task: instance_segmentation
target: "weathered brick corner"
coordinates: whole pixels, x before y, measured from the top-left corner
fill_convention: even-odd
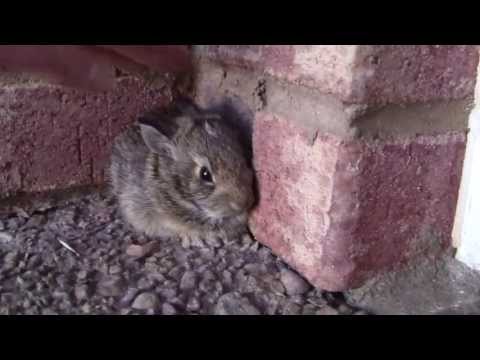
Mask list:
[[[304,275],[315,285],[328,290],[337,291],[359,286],[370,277],[384,271],[391,270],[420,255],[433,254],[449,246],[465,144],[466,121],[471,105],[478,56],[476,50],[469,46],[201,46],[196,48],[198,68],[196,91],[198,101],[206,105],[225,101],[242,106],[241,114],[252,124],[254,161],[260,188],[260,202],[251,219],[252,230],[257,238]]]

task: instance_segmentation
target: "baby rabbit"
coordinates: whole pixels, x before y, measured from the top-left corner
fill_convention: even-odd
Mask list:
[[[219,115],[199,108],[191,100],[181,99],[166,109],[149,113],[144,116],[115,140],[111,162],[110,174],[113,191],[119,202],[120,208],[126,220],[137,230],[149,236],[162,237],[178,237],[188,244],[215,236],[238,236],[247,231],[248,212],[254,203],[253,182],[253,171],[247,159],[246,150],[242,145],[239,132]]]

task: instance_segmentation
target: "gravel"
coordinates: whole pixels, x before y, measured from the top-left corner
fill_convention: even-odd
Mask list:
[[[91,193],[66,199],[37,203],[28,209],[0,210],[0,314],[161,314],[165,315],[186,314],[252,315],[267,314],[301,315],[362,314],[362,310],[350,308],[347,303],[340,303],[326,292],[314,289],[301,277],[263,246],[246,234],[239,239],[214,238],[185,247],[176,239],[150,239],[133,231],[121,218],[115,201],[104,193]],[[74,252],[61,243],[67,244]]]

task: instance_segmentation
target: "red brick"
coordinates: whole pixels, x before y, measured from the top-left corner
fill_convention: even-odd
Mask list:
[[[41,83],[26,83],[0,88],[0,125],[2,129],[0,133],[0,198],[20,192],[34,192],[78,186],[101,184],[104,179],[104,171],[109,159],[110,148],[113,138],[142,112],[154,106],[159,106],[168,102],[168,97],[159,89],[147,86],[138,80],[131,78],[123,78],[114,91],[98,93],[88,93],[66,88],[49,86]]]
[[[339,291],[360,285],[373,274],[392,269],[418,256],[442,250],[450,244],[451,230],[465,144],[465,134],[458,132],[377,140],[357,139],[343,140],[332,135],[320,135],[312,146],[305,129],[293,122],[269,114],[258,113],[254,125],[254,160],[260,187],[260,202],[251,219],[252,230],[257,239],[271,248],[278,255],[307,277],[316,286],[333,291]]]
[[[321,92],[337,95],[343,102],[363,104],[410,103],[449,99],[461,99],[473,93],[478,55],[474,46],[446,45],[439,46],[427,45],[382,46],[334,45],[209,45],[198,48],[199,54],[224,64],[240,66],[314,88]]]

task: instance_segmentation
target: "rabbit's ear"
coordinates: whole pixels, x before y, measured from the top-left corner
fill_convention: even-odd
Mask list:
[[[140,118],[139,118],[137,122],[140,128],[142,137],[145,143],[150,150],[158,153],[167,150],[174,155],[175,139],[189,131],[194,125],[194,120],[187,116],[181,116],[173,117],[172,114],[158,113],[150,113]]]
[[[173,146],[170,139],[161,132],[155,127],[149,124],[143,123],[139,121],[139,125],[142,137],[145,143],[150,150],[157,153],[163,152],[167,150]]]
[[[218,137],[218,134],[217,129],[215,125],[217,121],[221,120],[220,116],[215,114],[213,116],[213,114],[203,118],[203,124],[206,131],[210,136],[214,137]]]

